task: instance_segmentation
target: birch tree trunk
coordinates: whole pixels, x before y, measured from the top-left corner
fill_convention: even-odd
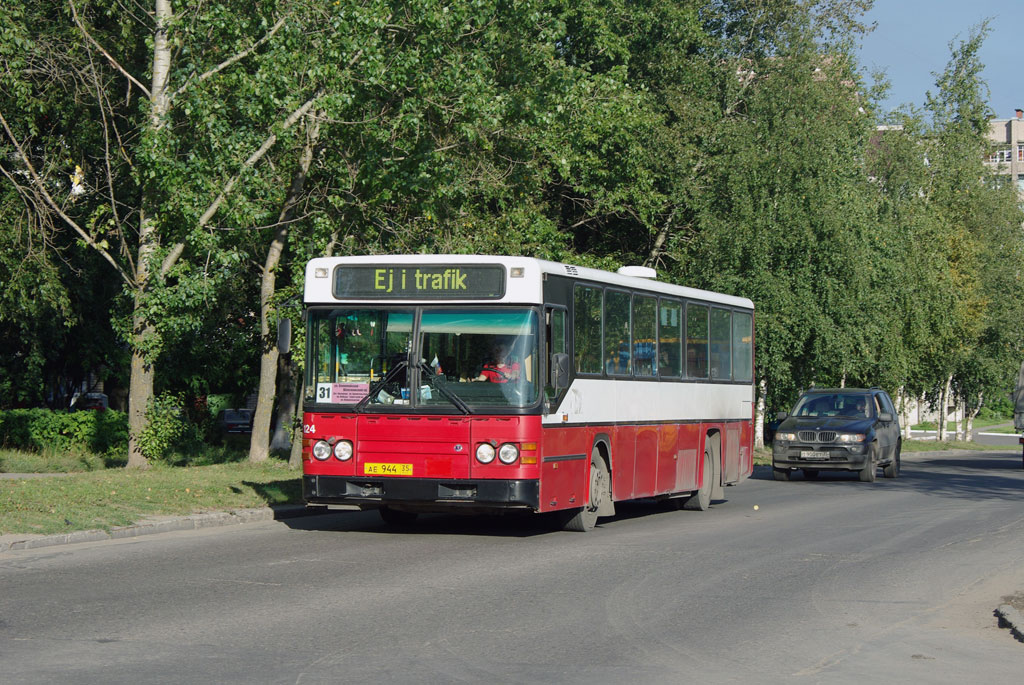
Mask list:
[[[145,468],[149,462],[140,449],[140,436],[148,423],[146,414],[154,394],[154,373],[151,344],[156,333],[155,328],[145,312],[146,298],[150,289],[154,266],[153,261],[155,253],[159,246],[159,228],[152,211],[154,200],[145,188],[141,200],[138,255],[134,286],[131,373],[129,383],[129,444],[128,467]],[[167,90],[171,63],[171,53],[166,29],[172,17],[171,0],[155,0],[152,82],[150,92],[149,135],[155,135],[163,128],[170,101]]]
[[[259,387],[249,454],[250,461],[263,462],[269,457],[270,422],[276,390],[279,354],[276,337],[270,331],[271,303],[276,290],[276,274],[284,249],[295,207],[304,189],[319,132],[319,124],[314,115],[307,120],[307,139],[297,165],[269,247],[262,272],[260,294],[260,336],[263,346],[260,362]]]
[[[945,383],[940,392],[938,412],[937,441],[944,442],[947,438],[947,430],[948,404],[951,391],[951,385],[952,375],[949,375]]]
[[[954,412],[955,432],[955,439],[958,441],[963,441],[966,424],[966,403],[963,397],[958,397]]]
[[[897,394],[900,420],[904,439],[907,440],[911,438],[911,427],[909,404],[909,398],[903,386],[897,389]]]
[[[755,407],[754,430],[754,447],[765,447],[764,436],[764,431],[766,416],[766,380],[762,379],[758,385],[757,398]]]
[[[979,392],[977,398],[977,402],[974,409],[967,411],[965,406],[964,418],[965,417],[965,434],[964,441],[973,442],[973,434],[974,430],[973,425],[975,419],[979,413],[982,405],[983,397],[983,392]]]

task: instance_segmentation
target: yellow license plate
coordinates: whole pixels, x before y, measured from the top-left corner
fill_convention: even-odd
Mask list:
[[[413,464],[391,463],[366,463],[364,466],[364,475],[381,475],[404,476],[409,476],[413,475]]]

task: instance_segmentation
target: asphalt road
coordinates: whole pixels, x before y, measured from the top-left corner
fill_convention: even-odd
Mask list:
[[[667,683],[699,678],[718,683],[1019,682],[1024,669],[1024,645],[998,626],[992,613],[1005,596],[1024,590],[1024,476],[1019,452],[905,455],[903,477],[865,485],[852,474],[779,484],[763,474],[734,488],[708,512],[671,511],[655,504],[631,504],[590,534],[551,532],[534,519],[428,516],[410,530],[388,529],[374,513],[347,513],[0,554],[0,683],[632,683]]]

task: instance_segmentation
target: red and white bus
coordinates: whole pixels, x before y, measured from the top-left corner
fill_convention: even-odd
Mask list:
[[[705,510],[725,485],[738,483],[752,473],[753,403],[753,303],[747,299],[658,282],[652,269],[625,266],[616,273],[523,257],[446,255],[322,257],[307,263],[305,286],[307,341],[303,434],[303,495],[308,504],[339,508],[378,509],[388,523],[410,523],[418,513],[443,511],[486,512],[517,510],[553,514],[567,529],[590,530],[600,517],[614,515],[616,502],[644,498],[668,499],[687,509]]]

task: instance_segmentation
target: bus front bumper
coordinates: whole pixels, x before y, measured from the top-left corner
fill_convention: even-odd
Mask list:
[[[303,475],[303,497],[309,505],[353,505],[363,508],[373,508],[385,505],[400,505],[404,508],[440,511],[467,508],[539,510],[539,480],[455,480],[400,478],[378,478],[313,475]]]

